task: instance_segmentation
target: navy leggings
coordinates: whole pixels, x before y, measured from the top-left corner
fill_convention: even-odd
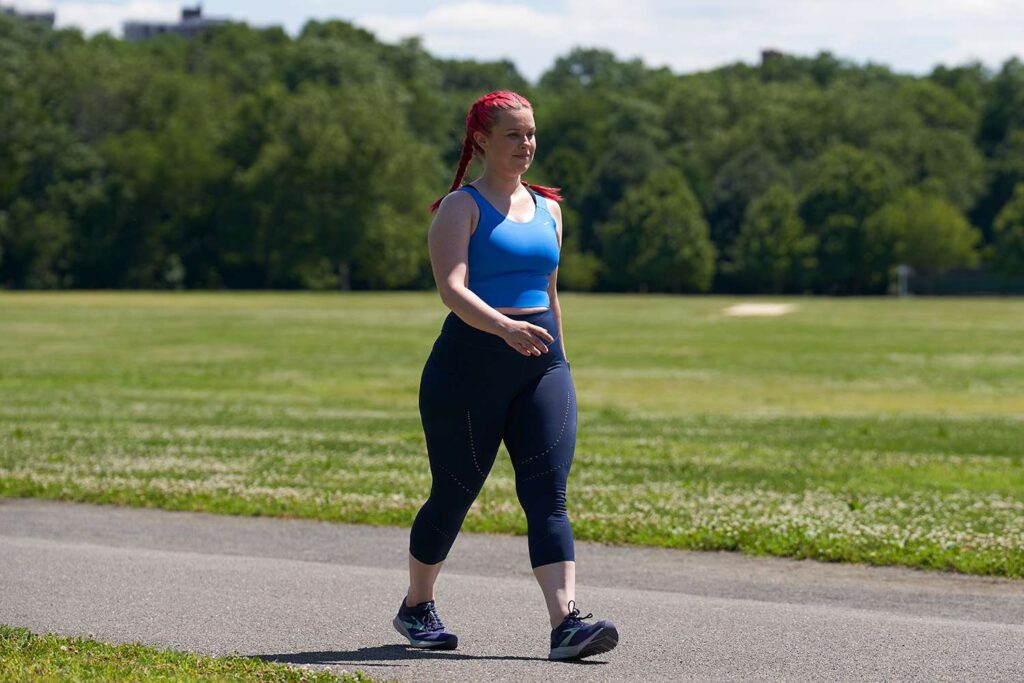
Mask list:
[[[575,449],[577,418],[575,390],[561,344],[554,312],[549,308],[543,312],[507,315],[545,328],[555,339],[540,356],[525,356],[508,345],[501,337],[470,326],[451,311],[445,321],[422,371],[419,393],[419,406],[432,476],[431,494],[414,519],[410,536],[410,552],[415,559],[430,565],[445,559],[495,460],[502,439],[514,466],[517,496],[526,515],[531,566],[574,560],[573,536],[565,501],[567,480]]]

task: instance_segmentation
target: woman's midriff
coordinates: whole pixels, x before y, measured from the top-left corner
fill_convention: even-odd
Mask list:
[[[514,308],[506,307],[499,307],[494,309],[499,312],[509,314],[521,314],[543,312],[541,311],[549,310],[545,307]]]

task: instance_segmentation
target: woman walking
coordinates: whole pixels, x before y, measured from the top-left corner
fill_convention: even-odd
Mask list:
[[[433,273],[442,300],[450,309],[421,374],[419,401],[432,478],[431,493],[412,524],[409,551],[410,585],[393,625],[415,647],[455,649],[458,636],[447,631],[436,612],[433,586],[465,517],[491,469],[502,439],[514,466],[517,497],[527,517],[530,562],[544,597],[552,626],[549,659],[574,659],[605,652],[617,645],[618,631],[608,620],[588,624],[575,606],[575,566],[573,536],[565,502],[566,484],[575,449],[577,421],[575,391],[565,353],[556,284],[561,238],[561,214],[557,189],[528,184],[523,178],[537,151],[532,106],[524,97],[510,91],[496,91],[477,99],[468,113],[461,157],[450,192],[430,207],[436,214],[427,237]],[[463,177],[474,154],[484,162],[483,175],[463,187]]]

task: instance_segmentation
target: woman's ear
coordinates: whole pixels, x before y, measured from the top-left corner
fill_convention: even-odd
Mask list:
[[[473,137],[477,144],[482,150],[486,151],[487,143],[488,142],[487,138],[484,134],[479,131],[473,131]]]

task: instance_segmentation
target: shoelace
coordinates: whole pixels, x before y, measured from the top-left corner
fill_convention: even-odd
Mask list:
[[[422,610],[423,617],[422,621],[431,631],[442,630],[444,629],[443,624],[437,614],[435,606],[433,602],[429,602],[426,607]]]
[[[593,617],[592,612],[580,617],[580,611],[576,608],[576,604],[574,600],[570,600],[567,605],[569,609],[569,613],[565,618],[562,625],[566,625],[575,623],[579,623],[584,619],[588,619]]]

